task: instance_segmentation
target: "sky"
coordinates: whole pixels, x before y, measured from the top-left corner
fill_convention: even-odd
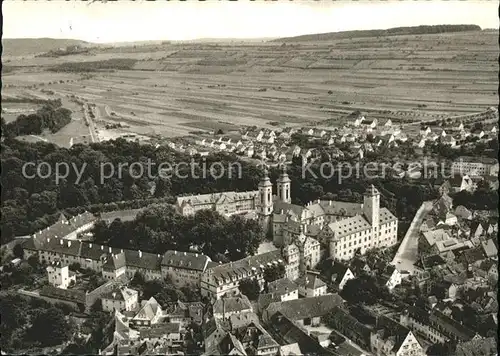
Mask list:
[[[485,28],[499,28],[498,2],[494,0],[445,1],[441,0],[397,1],[368,0],[352,1],[346,0],[334,1],[328,0],[316,1],[308,0],[290,1],[282,0],[271,2],[242,0],[234,2],[210,0],[203,2],[193,0],[184,2],[159,0],[153,2],[121,0],[112,2],[98,1],[91,2],[73,1],[33,1],[5,0],[2,4],[4,38],[65,38],[100,43],[158,40],[189,40],[203,38],[273,38],[315,33],[333,32],[351,30],[384,29],[393,27],[444,24],[475,24]]]

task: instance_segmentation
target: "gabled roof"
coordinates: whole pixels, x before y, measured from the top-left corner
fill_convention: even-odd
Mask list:
[[[161,255],[132,250],[124,250],[125,254],[126,261],[127,267],[133,267],[152,270],[160,270],[161,260],[162,259]]]
[[[493,240],[491,239],[486,240],[488,241],[482,241],[481,243],[484,254],[488,257],[491,257],[498,256],[498,251],[496,246]]]
[[[322,296],[292,300],[281,302],[277,302],[271,303],[265,311],[269,317],[280,311],[285,316],[293,320],[300,320],[325,315],[332,310],[335,306],[339,306],[343,305],[343,299],[337,294],[330,294]]]
[[[148,320],[152,320],[155,316],[157,314],[158,310],[162,310],[161,309],[158,303],[154,297],[151,297],[150,299],[142,303],[143,305],[134,317],[133,319]]]
[[[488,356],[497,354],[497,343],[494,337],[488,337],[490,338],[472,340],[467,342],[459,343],[456,348],[456,356]]]
[[[180,333],[180,323],[161,323],[163,324],[154,325],[150,327],[139,330],[140,339],[151,338],[161,338],[173,333]]]
[[[275,339],[280,341],[280,344],[298,344],[302,355],[310,354],[323,355],[327,354],[326,350],[312,337],[297,324],[279,312],[276,312],[271,318],[269,324],[269,330],[272,331],[272,335]],[[295,346],[292,350],[296,350]]]
[[[138,296],[138,291],[125,287],[116,287],[111,291],[101,296],[101,299],[109,299],[118,301],[119,300],[127,300]]]
[[[446,335],[452,335],[459,338],[462,341],[469,341],[475,336],[475,332],[470,330],[461,324],[457,321],[449,317],[441,312],[437,310],[433,309],[430,315],[430,320],[440,326]]]
[[[355,216],[351,217],[330,223],[328,226],[330,230],[334,233],[334,238],[336,239],[362,231],[368,230],[372,227],[364,217],[360,215]]]
[[[223,298],[216,300],[213,306],[213,314],[219,314],[230,313],[246,311],[252,311],[252,306],[250,302],[246,296],[243,295],[238,297],[231,297]]]
[[[300,286],[310,290],[315,290],[326,286],[325,282],[321,280],[318,274],[310,272],[303,276],[298,279],[297,279],[296,283]]]
[[[269,293],[273,293],[279,295],[281,295],[286,294],[298,289],[297,285],[293,282],[287,278],[286,277],[274,281],[269,283],[268,285],[268,289]]]
[[[348,266],[340,262],[333,262],[331,266],[332,267],[328,269],[332,272],[332,274],[331,278],[333,283],[339,284],[342,280],[347,272],[349,268]]]
[[[283,261],[279,250],[274,250],[261,254],[247,257],[241,260],[236,261],[216,266],[206,271],[212,274],[216,281],[221,283],[228,282],[237,277],[242,277],[252,275],[259,270],[263,270],[270,263],[283,263]]]
[[[398,322],[387,317],[382,315],[377,318],[376,328],[377,334],[384,340],[391,340],[393,343],[393,347],[391,351],[398,352],[403,343],[410,332],[410,330]]]

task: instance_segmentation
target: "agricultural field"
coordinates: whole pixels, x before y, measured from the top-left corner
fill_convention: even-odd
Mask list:
[[[271,122],[289,125],[310,125],[328,120],[333,122],[358,109],[372,118],[412,121],[428,120],[484,111],[498,102],[497,31],[472,31],[455,33],[343,39],[313,42],[291,42],[173,43],[158,44],[130,49],[94,49],[87,55],[72,55],[54,59],[33,57],[15,60],[16,66],[3,74],[2,95],[19,96],[27,93],[45,95],[41,90],[53,91],[55,96],[74,95],[96,105],[98,109],[96,124],[101,131],[106,123],[121,123],[124,127],[117,132],[133,132],[144,135],[181,136],[198,131],[236,131],[242,124],[269,127]],[[62,72],[61,63],[72,63],[71,70],[80,66],[87,70],[94,62],[121,59],[120,69],[110,70],[107,65],[100,64],[101,72]],[[80,127],[68,130],[88,132],[88,127]]]

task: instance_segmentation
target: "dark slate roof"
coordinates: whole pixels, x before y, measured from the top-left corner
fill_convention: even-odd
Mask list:
[[[54,224],[32,235],[41,241],[48,238],[63,238],[69,234],[82,227],[88,224],[96,221],[97,219],[94,215],[88,212],[82,213],[67,220],[62,213],[58,221]]]
[[[252,310],[252,306],[250,302],[247,297],[243,295],[244,296],[235,297],[223,298],[216,300],[213,306],[213,314],[220,314],[234,312],[240,312],[246,310]]]
[[[279,312],[277,312],[272,316],[268,325],[271,332],[271,336],[281,344],[284,345],[297,343],[304,354],[325,355],[329,354],[319,343],[319,342],[312,337],[305,331],[302,329],[294,322]]]
[[[386,340],[393,337],[394,343],[393,351],[395,352],[399,351],[399,349],[410,331],[409,329],[394,320],[393,320],[383,315],[377,318],[376,328],[377,332],[382,339]]]
[[[292,300],[281,302],[275,302],[270,304],[265,311],[268,317],[268,318],[278,312],[280,312],[287,317],[293,320],[300,320],[314,317],[323,316],[330,312],[334,307],[343,305],[343,299],[337,294],[328,294],[322,296]]]
[[[210,260],[210,258],[206,255],[188,252],[183,252],[168,250],[164,255],[161,264],[163,266],[168,266],[187,269],[195,270],[203,272],[207,267],[207,265]]]
[[[348,266],[340,262],[333,262],[331,268],[328,270],[332,272],[331,279],[333,283],[339,284],[342,280],[348,269]]]
[[[309,272],[304,276],[300,277],[296,282],[299,286],[301,286],[307,289],[312,289],[312,290],[320,288],[326,286],[325,282],[322,281],[318,275],[314,273]]]
[[[114,271],[126,266],[125,252],[120,252],[120,253],[107,256],[106,261],[103,265],[103,270],[108,271]]]
[[[45,285],[47,286],[43,286],[39,293],[40,293],[40,296],[44,296],[57,299],[64,300],[77,303],[85,304],[86,300],[86,296],[85,292],[81,290],[71,289],[63,289],[55,287],[50,285]]]
[[[127,267],[128,266],[145,269],[154,270],[161,270],[161,259],[162,259],[161,255],[132,250],[124,250]]]
[[[298,289],[297,285],[293,282],[287,278],[286,277],[274,281],[269,283],[268,285],[268,289],[269,293],[273,293],[279,295],[281,295],[286,294]]]
[[[438,325],[440,325],[444,333],[448,335],[453,335],[457,337],[462,341],[469,341],[475,336],[475,332],[469,329],[462,325],[457,321],[449,317],[441,312],[437,310],[433,310],[430,316],[430,320]]]

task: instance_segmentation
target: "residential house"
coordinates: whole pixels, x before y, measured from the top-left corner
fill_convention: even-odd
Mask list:
[[[460,219],[471,220],[472,218],[472,212],[463,206],[461,205],[460,205],[456,207],[454,213],[457,217],[462,218]]]
[[[161,263],[161,273],[163,278],[169,278],[175,286],[179,287],[188,286],[192,286],[199,287],[201,282],[201,276],[206,270],[208,265],[211,260],[208,256],[202,254],[169,250],[163,256]]]
[[[157,324],[160,319],[162,315],[162,311],[161,307],[157,301],[152,296],[149,300],[145,301],[141,301],[141,305],[139,311],[134,315],[130,321],[131,324],[140,327],[149,327],[154,324]]]
[[[296,280],[296,283],[299,287],[299,294],[303,297],[314,297],[323,295],[327,294],[327,287],[326,283],[321,280],[317,272],[308,271],[304,276],[300,277]]]
[[[401,272],[394,266],[392,265],[388,265],[385,269],[381,276],[381,279],[385,286],[390,290],[394,289],[397,286],[401,284],[403,276]]]
[[[138,292],[130,288],[124,287],[119,287],[101,296],[102,310],[108,312],[113,312],[116,310],[121,312],[126,311],[132,311],[136,309],[138,305]]]
[[[125,254],[122,249],[121,252],[116,254],[111,254],[110,256],[106,256],[102,268],[102,274],[103,278],[108,280],[117,278],[126,273],[126,259]]]
[[[494,242],[493,239],[489,239],[486,241],[482,241],[481,244],[483,251],[486,257],[491,258],[498,259],[498,252],[497,247]]]
[[[219,265],[209,268],[203,273],[201,281],[201,292],[203,296],[207,296],[216,299],[218,299],[225,295],[239,295],[239,290],[238,288],[240,280],[248,278],[257,278],[262,285],[264,280],[264,271],[268,263],[273,264],[283,264],[284,262],[279,250],[275,250],[266,253],[247,257],[241,260]]]
[[[62,265],[61,261],[57,260],[51,263],[46,269],[47,271],[49,284],[55,287],[63,289],[67,289],[70,285],[76,283],[76,274],[72,271],[71,271],[67,265],[65,266]]]
[[[317,339],[314,338],[297,323],[292,320],[285,315],[278,311],[271,316],[267,324],[269,330],[271,335],[275,340],[279,340],[282,345],[287,346],[284,350],[280,347],[280,352],[285,352],[280,355],[323,355],[327,353],[325,349],[320,344]]]
[[[155,325],[148,328],[143,328],[139,330],[139,339],[142,340],[157,342],[161,340],[166,341],[170,343],[175,343],[180,346],[184,345],[183,344],[183,338],[181,332],[180,324],[176,323],[163,323]]]
[[[330,324],[333,328],[364,349],[370,349],[371,329],[362,323],[361,323],[354,317],[344,310],[338,307],[335,307],[330,314],[330,318],[331,324]]]
[[[455,353],[456,356],[481,356],[498,355],[498,347],[496,339],[493,336],[488,338],[480,338],[471,340],[467,342],[459,343],[456,348]]]
[[[315,326],[319,325],[321,321],[321,317],[332,311],[335,306],[343,306],[344,304],[343,299],[337,294],[328,294],[326,295],[309,298],[304,298],[282,302],[276,302],[272,303],[266,308],[262,314],[264,322],[270,321],[273,315],[279,312],[291,320],[303,325],[310,325]]]
[[[371,335],[371,351],[378,356],[422,356],[426,355],[424,350],[410,329],[383,315],[377,318],[376,329]]]
[[[195,323],[201,325],[203,321],[204,304],[200,302],[192,302],[188,303],[179,301],[170,303],[164,307],[163,314],[163,322],[176,323],[180,324],[182,330],[186,329],[191,323]]]
[[[253,310],[251,303],[245,295],[243,295],[236,297],[229,297],[221,298],[216,300],[212,307],[213,311],[213,315],[215,319],[227,320],[231,315],[236,314],[247,312],[252,312]]]
[[[442,312],[436,309],[433,309],[429,316],[430,326],[451,340],[455,342],[466,342],[472,340],[476,334],[475,332],[470,330],[457,321],[446,315]]]
[[[400,324],[406,327],[411,330],[415,336],[419,336],[424,338],[434,344],[439,343],[443,344],[449,341],[449,338],[431,326],[430,317],[431,311],[412,306],[409,306],[400,316]]]
[[[348,266],[342,263],[338,262],[333,262],[331,270],[332,271],[331,280],[335,288],[340,291],[343,289],[347,281],[355,278],[354,274]],[[366,265],[361,268],[365,269],[367,267],[369,270],[369,266],[365,264]]]
[[[282,301],[298,299],[299,289],[296,283],[293,282],[289,279],[285,277],[274,281],[269,283],[267,287],[268,289],[268,293],[271,293],[276,296],[279,296],[281,302]]]

